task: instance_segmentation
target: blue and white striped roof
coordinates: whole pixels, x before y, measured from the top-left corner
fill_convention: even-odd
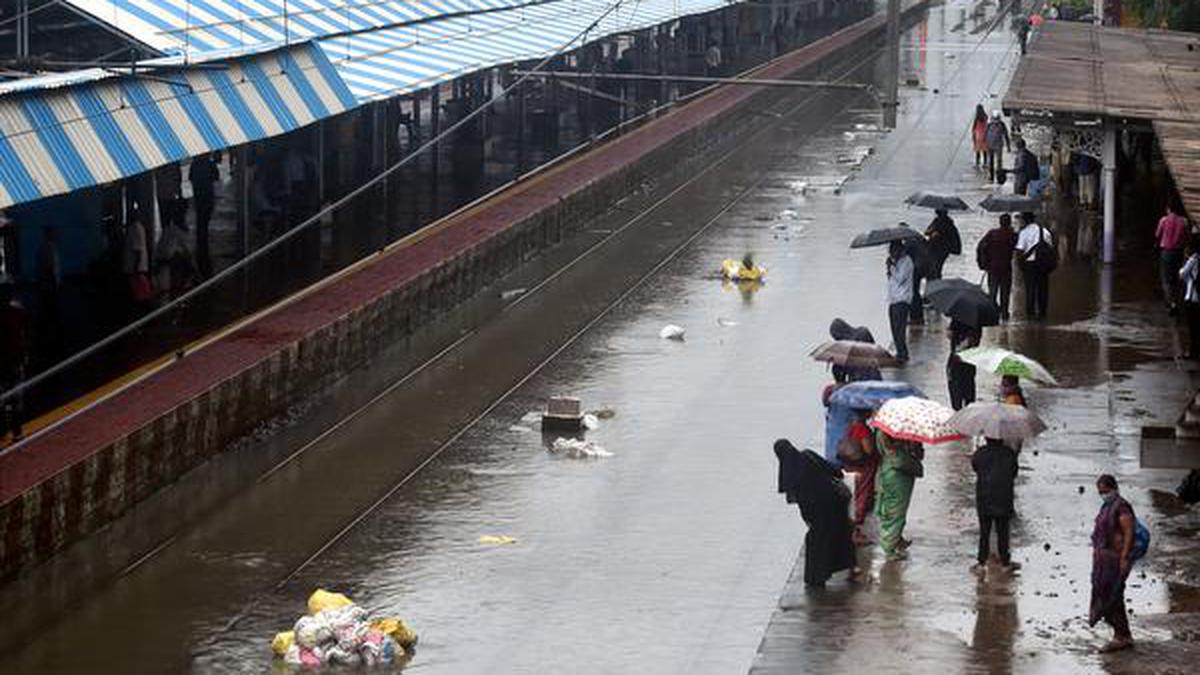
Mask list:
[[[212,66],[154,70],[154,79],[122,76],[47,89],[16,92],[0,97],[0,208],[118,180],[186,158],[285,133],[355,107],[358,103],[320,49],[309,42]]]
[[[612,6],[612,0],[558,0],[553,2],[467,17],[447,18],[427,23],[322,39],[319,43],[355,96],[364,102],[419,90],[484,68],[547,56],[566,46],[568,50],[597,39],[652,26],[685,16],[714,10],[730,4],[730,0],[627,0],[583,37],[581,32]]]
[[[211,51],[259,46],[266,47],[338,34],[387,27],[444,16],[509,8],[543,0],[60,0],[69,6],[163,54],[198,54]]]

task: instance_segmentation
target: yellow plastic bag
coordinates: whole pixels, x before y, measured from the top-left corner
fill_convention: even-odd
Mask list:
[[[329,609],[337,609],[354,603],[344,594],[330,592],[322,589],[316,589],[309,598],[307,603],[309,614],[314,615],[322,611]]]
[[[513,537],[505,535],[484,535],[479,537],[478,541],[480,544],[493,545],[508,545],[517,543],[517,539]]]
[[[274,654],[279,658],[283,658],[296,639],[293,631],[284,631],[276,634],[271,643],[271,648]]]
[[[735,281],[760,281],[765,277],[766,269],[756,265],[749,268],[744,267],[741,262],[731,259],[726,259],[722,261],[722,273],[725,278]]]
[[[418,638],[417,634],[413,631],[400,619],[390,617],[371,621],[370,628],[374,629],[395,640],[398,645],[407,651],[411,649],[417,642]]]

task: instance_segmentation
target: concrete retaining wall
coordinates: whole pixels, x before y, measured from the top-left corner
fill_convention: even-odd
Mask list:
[[[248,354],[233,375],[204,385],[129,433],[95,448],[62,453],[70,458],[45,479],[32,476],[0,508],[0,579],[8,580],[77,539],[111,522],[140,502],[295,403],[370,362],[372,357],[510,272],[541,251],[562,241],[650,179],[660,181],[694,171],[719,148],[727,148],[757,127],[752,118],[738,113],[748,105],[760,108],[786,93],[779,88],[737,92],[727,87],[651,124],[687,125],[667,141],[652,147],[625,147],[630,160],[596,175],[583,185],[559,197],[557,203],[516,220],[484,240],[447,254],[406,283],[374,291],[357,307],[338,306],[339,315],[315,330],[288,335],[286,322],[265,317],[225,338],[246,347],[261,343],[262,349],[245,348]],[[789,71],[787,59],[798,61],[792,72],[811,71],[849,51],[871,49],[883,26],[876,17],[845,31],[793,54],[770,72],[773,78]],[[432,227],[471,228],[471,211]],[[421,241],[388,256],[416,254]],[[55,432],[71,442],[71,421]],[[203,350],[180,363],[186,364],[205,356]],[[507,196],[496,197],[502,208]],[[138,386],[154,386],[153,379]]]

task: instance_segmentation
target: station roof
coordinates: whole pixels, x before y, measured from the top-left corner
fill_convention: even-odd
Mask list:
[[[1105,119],[1152,124],[1188,214],[1200,219],[1200,117],[1200,34],[1169,31],[1111,28],[1066,21],[1045,21],[1033,38],[1003,100],[1003,109],[1030,117],[1041,117],[1066,121]]]
[[[504,9],[547,0],[59,0],[68,6],[117,32],[162,54],[194,54],[234,48],[269,47],[337,34],[371,30],[442,17]]]
[[[18,91],[0,97],[0,208],[118,180],[194,156],[285,133],[357,106],[357,101],[317,46],[306,43],[231,60],[214,67],[192,65],[157,69],[147,76],[107,74],[88,81],[39,90]]]
[[[563,0],[469,17],[447,18],[432,22],[321,39],[322,49],[357,97],[365,102],[420,90],[483,68],[545,57],[569,45],[568,51],[599,38],[630,32],[686,16],[711,11],[732,4],[727,0],[640,0],[621,4],[584,36],[584,30],[613,5],[611,0]]]

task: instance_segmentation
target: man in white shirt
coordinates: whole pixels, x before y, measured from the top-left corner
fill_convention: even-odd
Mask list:
[[[1044,320],[1047,316],[1049,292],[1049,274],[1057,266],[1057,253],[1052,232],[1036,223],[1032,214],[1022,214],[1017,218],[1024,223],[1018,234],[1015,253],[1022,269],[1025,291],[1026,317],[1032,320]]]
[[[895,241],[890,243],[887,264],[887,292],[889,321],[893,338],[896,358],[902,363],[907,361],[909,356],[907,346],[906,333],[913,294],[914,263],[901,242]]]

